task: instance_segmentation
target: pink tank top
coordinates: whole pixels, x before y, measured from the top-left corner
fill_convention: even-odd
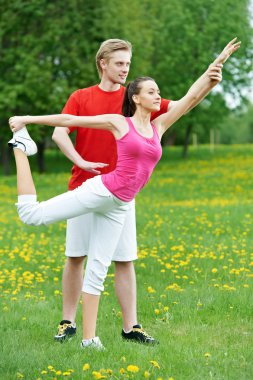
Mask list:
[[[120,139],[116,140],[118,158],[116,168],[112,172],[102,175],[102,181],[106,188],[114,195],[121,200],[128,202],[132,200],[136,195],[147,183],[152,173],[154,168],[162,155],[162,151],[159,137],[155,126],[151,124],[153,131],[153,136],[150,138],[145,137],[138,133],[133,124],[130,118],[126,118],[130,130]]]

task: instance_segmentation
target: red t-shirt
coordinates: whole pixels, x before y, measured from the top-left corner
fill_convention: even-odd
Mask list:
[[[122,114],[122,105],[125,89],[122,85],[119,90],[111,92],[107,92],[100,89],[98,85],[77,90],[69,98],[62,112],[63,113],[79,116],[92,116],[104,114]],[[117,154],[115,138],[111,132],[97,129],[85,128],[78,128],[74,126],[69,128],[71,132],[76,131],[75,149],[87,161],[107,163],[109,166],[105,168],[101,169],[101,173],[107,173],[115,169],[117,158]],[[94,174],[83,170],[75,165],[72,168],[72,176],[69,182],[69,190],[72,190],[79,186],[88,179],[94,177]],[[169,100],[162,99],[160,111],[156,113],[152,114],[151,120],[152,119],[167,111]]]

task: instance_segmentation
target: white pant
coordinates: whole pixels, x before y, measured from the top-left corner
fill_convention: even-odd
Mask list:
[[[89,242],[88,257],[83,286],[83,291],[90,294],[99,295],[104,288],[103,285],[107,272],[120,238],[127,214],[130,208],[130,202],[125,202],[120,200],[107,190],[103,184],[99,175],[87,181],[75,190],[60,195],[43,202],[37,203],[33,196],[20,196],[17,205],[18,211],[20,218],[24,223],[32,225],[50,224],[59,221],[76,217],[83,214],[93,213],[91,232]]]
[[[67,220],[66,237],[66,246],[65,255],[68,257],[81,257],[89,255],[89,242],[93,235],[92,227],[93,225],[93,218],[97,216],[92,213],[84,214]],[[137,246],[136,229],[135,206],[135,200],[129,202],[129,206],[122,231],[116,248],[111,261],[122,262],[132,261],[137,259]]]

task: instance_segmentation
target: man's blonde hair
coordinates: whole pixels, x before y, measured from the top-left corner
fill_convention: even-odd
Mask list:
[[[108,39],[101,44],[99,50],[97,51],[96,58],[96,63],[97,69],[100,77],[101,79],[102,74],[102,70],[100,64],[100,60],[102,59],[109,60],[110,58],[111,53],[118,50],[126,50],[130,52],[131,55],[132,53],[132,46],[130,42],[125,40],[117,39]]]

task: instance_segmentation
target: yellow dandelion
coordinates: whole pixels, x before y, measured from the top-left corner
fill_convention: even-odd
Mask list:
[[[128,371],[131,372],[135,373],[139,371],[139,367],[134,365],[128,365],[127,368]]]
[[[147,289],[148,293],[155,293],[155,290],[151,287],[153,286],[149,286]]]
[[[210,353],[206,353],[205,352],[204,357],[207,358],[211,357],[211,354]]]
[[[217,268],[213,268],[211,271],[213,272],[211,273],[217,273],[218,271],[218,269]]]
[[[150,377],[150,373],[147,371],[145,371],[144,374],[144,378],[147,379]]]
[[[49,373],[45,370],[42,370],[41,373],[42,374],[46,374]]]
[[[86,371],[90,369],[90,365],[87,363],[86,362],[83,366],[83,371]]]
[[[99,372],[95,371],[94,371],[93,370],[92,374],[95,379],[105,379],[108,377],[103,375]]]
[[[149,362],[153,365],[153,367],[160,369],[160,367],[157,361],[156,361],[153,360]]]
[[[124,368],[120,368],[119,373],[121,374],[125,374],[125,372],[126,372]]]
[[[160,314],[160,310],[159,309],[155,309],[154,311],[156,315],[159,315]]]

